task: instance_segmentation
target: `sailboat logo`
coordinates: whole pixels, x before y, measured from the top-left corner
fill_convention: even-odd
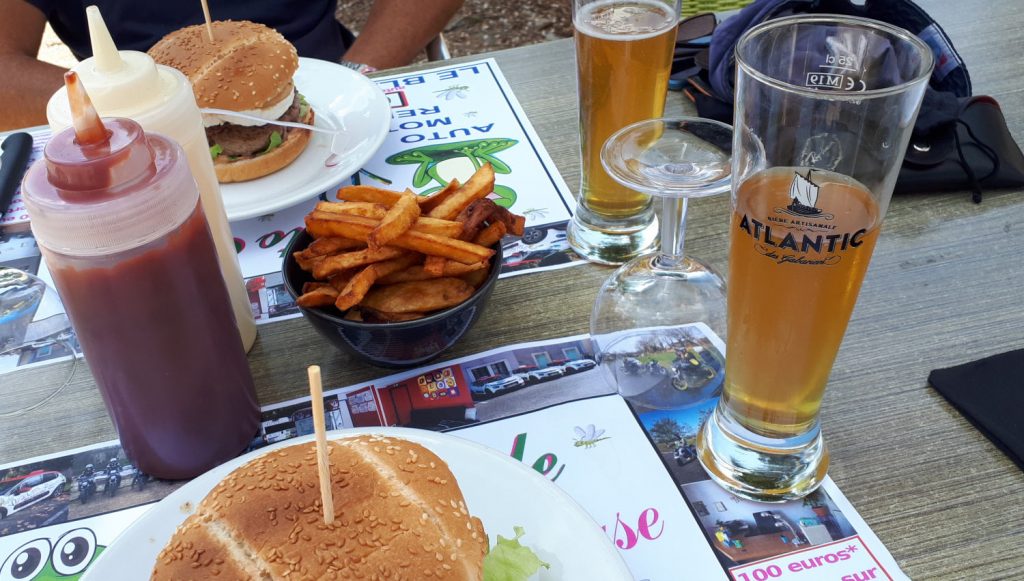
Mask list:
[[[833,215],[825,213],[817,205],[820,186],[813,181],[812,172],[815,170],[809,169],[803,176],[798,172],[794,172],[794,178],[791,184],[790,195],[791,203],[784,208],[777,208],[776,211],[796,216],[829,219],[833,219]]]

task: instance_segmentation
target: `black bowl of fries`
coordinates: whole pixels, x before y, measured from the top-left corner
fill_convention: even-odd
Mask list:
[[[502,257],[501,237],[522,232],[523,220],[485,199],[493,187],[493,172],[489,180],[473,178],[464,185],[454,183],[429,199],[359,185],[338,191],[341,202],[321,202],[306,218],[306,230],[293,239],[286,251],[282,270],[286,287],[312,326],[340,350],[355,354],[375,365],[386,367],[410,367],[432,360],[458,341],[478,319],[497,281]]]

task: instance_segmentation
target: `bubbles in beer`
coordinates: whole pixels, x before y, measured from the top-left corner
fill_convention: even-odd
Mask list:
[[[645,214],[651,206],[650,197],[619,185],[606,174],[601,166],[600,151],[605,141],[616,131],[636,121],[659,117],[663,114],[675,38],[676,17],[666,4],[648,0],[621,2],[603,0],[582,5],[574,20],[580,102],[581,156],[582,165],[581,206],[601,220],[628,220]]]
[[[638,1],[630,2],[613,1],[595,2],[582,6],[575,20],[576,27],[580,32],[593,36],[610,40],[618,40],[614,37],[627,37],[620,40],[634,40],[658,35],[677,23],[677,19],[672,13],[669,6],[663,3]]]
[[[734,214],[731,224],[727,390],[723,398],[736,420],[747,429],[766,437],[788,437],[806,432],[815,421],[831,368],[852,312],[877,238],[882,214],[873,193],[853,179],[837,173],[805,167],[781,167],[762,171],[748,178],[736,191]]]

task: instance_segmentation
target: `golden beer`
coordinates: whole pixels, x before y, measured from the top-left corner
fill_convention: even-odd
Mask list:
[[[634,122],[661,116],[663,112],[678,19],[673,12],[674,5],[650,1],[599,1],[580,5],[574,19],[580,105],[580,131],[583,179],[581,200],[589,210],[603,218],[611,219],[635,216],[650,204],[649,196],[632,191],[614,182],[602,168],[600,154],[603,144],[613,133]]]
[[[728,287],[728,343],[723,403],[730,416],[746,428],[765,437],[785,438],[806,432],[816,419],[826,383],[853,308],[879,233],[881,219],[877,203],[862,185],[840,174],[803,168],[773,168],[754,175],[737,189],[732,219]]]
[[[802,498],[816,489],[826,478],[830,455],[822,435],[819,412],[823,393],[866,272],[934,64],[933,52],[926,43],[908,31],[874,20],[817,14],[771,19],[746,31],[736,43],[733,181],[726,372],[723,396],[698,436],[699,461],[715,481],[734,494],[752,500],[774,502]],[[834,171],[808,169],[811,164]],[[753,174],[749,168],[770,168]]]

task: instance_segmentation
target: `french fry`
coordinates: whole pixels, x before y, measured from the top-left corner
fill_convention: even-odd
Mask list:
[[[310,256],[305,250],[292,253],[297,265],[303,270],[307,272],[311,272],[317,264],[318,264],[326,257],[322,256]]]
[[[386,245],[392,240],[403,234],[413,226],[420,215],[420,209],[415,199],[415,195],[410,191],[406,190],[387,212],[380,222],[368,235],[367,242],[370,249],[378,249]]]
[[[317,203],[315,210],[335,214],[345,214],[361,216],[380,220],[385,216],[390,206],[382,204],[366,202],[326,202],[322,201]]]
[[[452,238],[457,238],[461,233],[462,229],[462,225],[457,222],[420,216],[417,220],[412,229],[416,231],[441,236],[446,236]]]
[[[447,277],[458,276],[468,273],[481,270],[487,270],[490,264],[490,261],[483,261],[472,264],[464,264],[449,260],[445,262],[443,276]]]
[[[307,248],[302,252],[308,251],[308,257],[331,255],[346,250],[352,250],[362,248],[366,246],[360,241],[336,237],[314,239]]]
[[[367,233],[378,224],[381,220],[348,214],[332,213],[315,210],[306,217],[307,229],[314,238],[330,236],[337,236],[360,240],[365,243],[365,237],[361,239],[343,234],[332,234],[330,228],[323,228],[323,222],[339,222],[356,223],[369,225]],[[456,221],[444,220],[420,216],[410,230],[454,238],[459,236],[462,230],[462,225]],[[310,226],[311,221],[321,223]]]
[[[406,253],[402,249],[391,247],[384,247],[377,249],[367,249],[327,256],[315,264],[312,271],[314,278],[325,279],[346,270],[373,263],[398,257]]]
[[[357,270],[348,270],[335,274],[327,279],[327,283],[339,292],[343,290],[351,279],[356,274]]]
[[[486,270],[490,264],[487,260],[472,264],[465,264],[445,259],[444,263],[443,272],[439,275],[434,275],[427,272],[424,265],[414,265],[402,270],[381,278],[376,281],[380,284],[395,284],[393,283],[427,280],[434,278],[445,277],[455,277],[475,271],[480,270]]]
[[[348,310],[345,314],[343,318],[345,320],[358,322],[362,322],[364,321],[361,310],[358,308],[353,308]]]
[[[450,220],[455,218],[472,201],[485,197],[493,191],[494,183],[494,172],[492,166],[488,163],[484,163],[467,182],[436,207],[429,212],[427,216]]]
[[[400,282],[406,282],[422,280],[427,280],[433,278],[438,278],[426,273],[422,264],[411,266],[403,270],[391,274],[385,277],[381,277],[377,282],[380,284],[392,284]]]
[[[365,307],[360,307],[360,310],[365,320],[371,322],[401,322],[419,319],[424,317],[425,313],[416,312],[404,313],[394,313],[376,310]]]
[[[482,228],[485,222],[489,221],[497,212],[498,207],[490,199],[476,199],[459,213],[455,220],[463,224],[463,229],[459,239],[468,240],[472,240]]]
[[[525,229],[525,223],[526,219],[524,215],[511,214],[513,221],[508,227],[509,232],[516,236],[523,236]]]
[[[340,310],[344,311],[349,309],[361,302],[376,280],[377,276],[373,265],[370,265],[365,268],[354,275],[350,280],[344,289],[340,291],[335,301],[335,306]]]
[[[434,277],[438,277],[442,276],[447,259],[440,256],[427,256],[423,265],[424,272]]]
[[[300,268],[308,272],[312,272],[316,265],[322,262],[324,257],[349,249],[365,248],[365,244],[360,241],[337,237],[328,237],[313,240],[306,249],[293,253],[295,259]]]
[[[422,256],[416,253],[411,252],[395,259],[381,262],[374,265],[376,273],[378,279],[408,268],[422,259]]]
[[[302,287],[302,294],[308,293],[325,286],[330,286],[326,283],[321,282],[315,281],[317,282],[305,282]]]
[[[482,269],[462,275],[459,278],[475,289],[480,287],[488,278],[489,270],[487,269]]]
[[[391,246],[399,247],[429,255],[442,256],[461,263],[470,264],[490,258],[495,253],[492,249],[444,236],[440,236],[420,231],[413,228],[391,241]],[[378,221],[357,216],[339,215],[328,215],[329,219],[325,219],[316,211],[306,217],[306,228],[314,237],[327,236],[339,236],[359,240],[366,240]]]
[[[456,179],[452,179],[443,189],[429,196],[421,196],[417,198],[422,213],[427,213],[436,208],[439,204],[443,202],[461,186],[460,182]]]
[[[337,193],[337,199],[352,202],[360,202],[376,204],[382,204],[389,207],[399,200],[401,193],[390,190],[363,185],[358,185],[340,188]],[[459,181],[454,179],[441,190],[429,196],[417,196],[416,200],[424,213],[433,209],[460,187]]]
[[[389,206],[397,202],[402,193],[395,191],[363,185],[354,185],[339,189],[337,193],[337,199],[354,202],[365,202],[381,204]]]
[[[398,313],[427,312],[447,308],[458,304],[469,298],[475,290],[463,280],[456,278],[439,278],[430,280],[401,283],[378,287],[367,293],[361,302],[362,306],[379,311]]]
[[[502,239],[507,233],[507,228],[505,224],[499,221],[490,224],[482,230],[477,235],[472,241],[475,244],[487,247],[492,246]]]
[[[408,267],[419,259],[418,255],[410,252],[396,258],[371,264],[354,275],[342,291],[340,291],[334,305],[340,310],[346,310],[361,302],[377,279]]]
[[[494,250],[470,243],[451,238],[416,232],[409,232],[393,241],[394,245],[428,255],[439,256],[465,264],[472,264],[489,259],[494,254]]]
[[[495,212],[494,216],[499,220],[506,224],[508,232],[516,236],[522,236],[525,228],[525,216],[514,214],[505,208],[495,205]]]
[[[365,217],[379,220],[383,220],[389,210],[388,205],[366,202],[321,202],[316,205],[316,211],[331,214],[345,214]],[[416,223],[421,226],[425,224],[435,227],[455,228],[451,221],[442,220],[426,217],[420,217]]]
[[[326,283],[306,283],[303,288],[303,294],[295,300],[300,307],[307,308],[328,307],[334,304],[338,295],[338,291]],[[307,290],[307,285],[318,284],[321,286],[312,287]]]

